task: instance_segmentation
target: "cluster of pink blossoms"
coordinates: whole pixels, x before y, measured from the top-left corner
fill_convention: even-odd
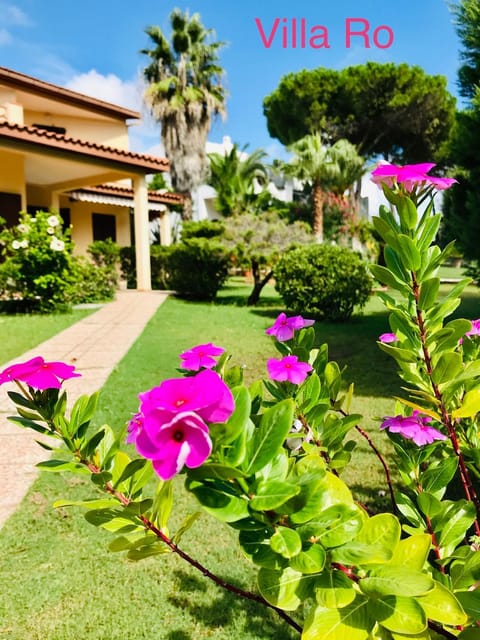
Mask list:
[[[429,426],[432,418],[421,414],[418,410],[414,410],[412,416],[406,416],[398,415],[394,417],[385,417],[381,425],[380,429],[387,429],[393,433],[399,433],[404,437],[411,440],[419,446],[430,444],[436,440],[445,440],[448,438],[439,431]]]
[[[444,190],[449,188],[458,181],[452,178],[441,178],[427,175],[429,171],[437,165],[430,163],[424,163],[400,166],[389,163],[380,163],[372,173],[372,181],[377,184],[384,184],[390,188],[398,184],[402,184],[409,193],[418,186],[423,187],[433,187],[439,190]]]
[[[271,379],[279,382],[288,381],[294,384],[301,384],[312,370],[312,368],[310,364],[298,360],[298,357],[294,355],[289,355],[279,359],[272,358],[267,361],[267,369]],[[265,333],[274,337],[280,342],[291,340],[294,337],[295,331],[308,327],[314,324],[314,320],[305,319],[300,315],[291,317],[287,317],[285,313],[280,313],[272,326],[266,329]]]
[[[166,380],[157,387],[139,395],[140,401],[139,411],[129,423],[127,442],[134,443],[137,450],[143,457],[152,460],[153,468],[160,478],[168,480],[181,471],[184,465],[190,468],[195,468],[203,464],[212,451],[212,444],[207,423],[222,423],[229,419],[234,409],[234,401],[231,391],[218,374],[205,368],[194,376],[183,378]]]
[[[76,377],[80,377],[81,374],[75,372],[75,367],[61,362],[45,362],[43,357],[37,356],[25,362],[12,365],[0,372],[0,384],[15,381],[22,382],[37,390],[45,390],[51,388],[60,388],[62,381]]]

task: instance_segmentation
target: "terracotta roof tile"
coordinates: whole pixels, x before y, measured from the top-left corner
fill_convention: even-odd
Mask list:
[[[0,141],[12,141],[22,144],[31,144],[77,155],[87,156],[120,164],[139,169],[146,170],[150,173],[168,171],[169,164],[167,159],[149,155],[128,151],[89,141],[68,137],[62,134],[30,126],[0,122]]]
[[[85,192],[123,196],[131,198],[133,197],[133,189],[106,184],[103,184],[92,187],[85,187],[81,189],[75,189],[76,192]],[[151,202],[158,202],[164,204],[170,204],[174,205],[183,203],[183,196],[179,193],[160,190],[148,190],[148,200]]]

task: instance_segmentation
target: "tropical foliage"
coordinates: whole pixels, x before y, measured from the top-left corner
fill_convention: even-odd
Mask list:
[[[184,218],[190,219],[192,211],[191,191],[203,183],[206,173],[207,161],[205,147],[213,116],[225,112],[225,92],[222,82],[223,70],[219,64],[218,53],[224,43],[218,41],[212,42],[213,31],[204,27],[198,13],[191,15],[174,8],[170,16],[172,32],[170,42],[158,26],[150,26],[145,30],[151,41],[152,48],[145,48],[141,52],[149,58],[149,63],[144,70],[144,77],[146,81],[145,100],[155,119],[161,124],[161,137],[167,157],[170,161],[170,171],[173,188],[184,195]]]

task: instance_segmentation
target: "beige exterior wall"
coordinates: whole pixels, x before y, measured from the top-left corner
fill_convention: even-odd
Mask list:
[[[74,244],[74,253],[78,255],[86,254],[88,246],[93,240],[92,213],[116,215],[116,242],[121,246],[130,246],[130,215],[128,207],[123,207],[85,202],[71,202],[63,196],[60,200],[60,206],[65,207],[70,209],[72,232],[72,240]]]
[[[22,199],[22,209],[26,209],[25,177],[24,179],[24,160],[23,155],[7,151],[0,151],[0,192],[5,192],[9,193],[20,194]]]
[[[126,124],[122,121],[99,117],[95,119],[91,118],[78,118],[62,114],[46,114],[42,112],[29,111],[24,110],[24,119],[25,125],[41,124],[65,128],[67,137],[77,138],[94,142],[126,150],[129,148],[128,131]]]

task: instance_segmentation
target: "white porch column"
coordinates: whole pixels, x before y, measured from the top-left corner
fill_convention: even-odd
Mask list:
[[[60,200],[59,193],[54,191],[50,193],[50,209],[59,212],[60,206]]]
[[[137,277],[137,289],[142,290],[151,290],[150,248],[149,239],[148,198],[148,191],[145,176],[141,175],[133,178],[134,200],[134,221]]]
[[[172,243],[171,222],[170,212],[167,210],[161,215],[160,220],[160,229],[161,245],[169,245]]]

